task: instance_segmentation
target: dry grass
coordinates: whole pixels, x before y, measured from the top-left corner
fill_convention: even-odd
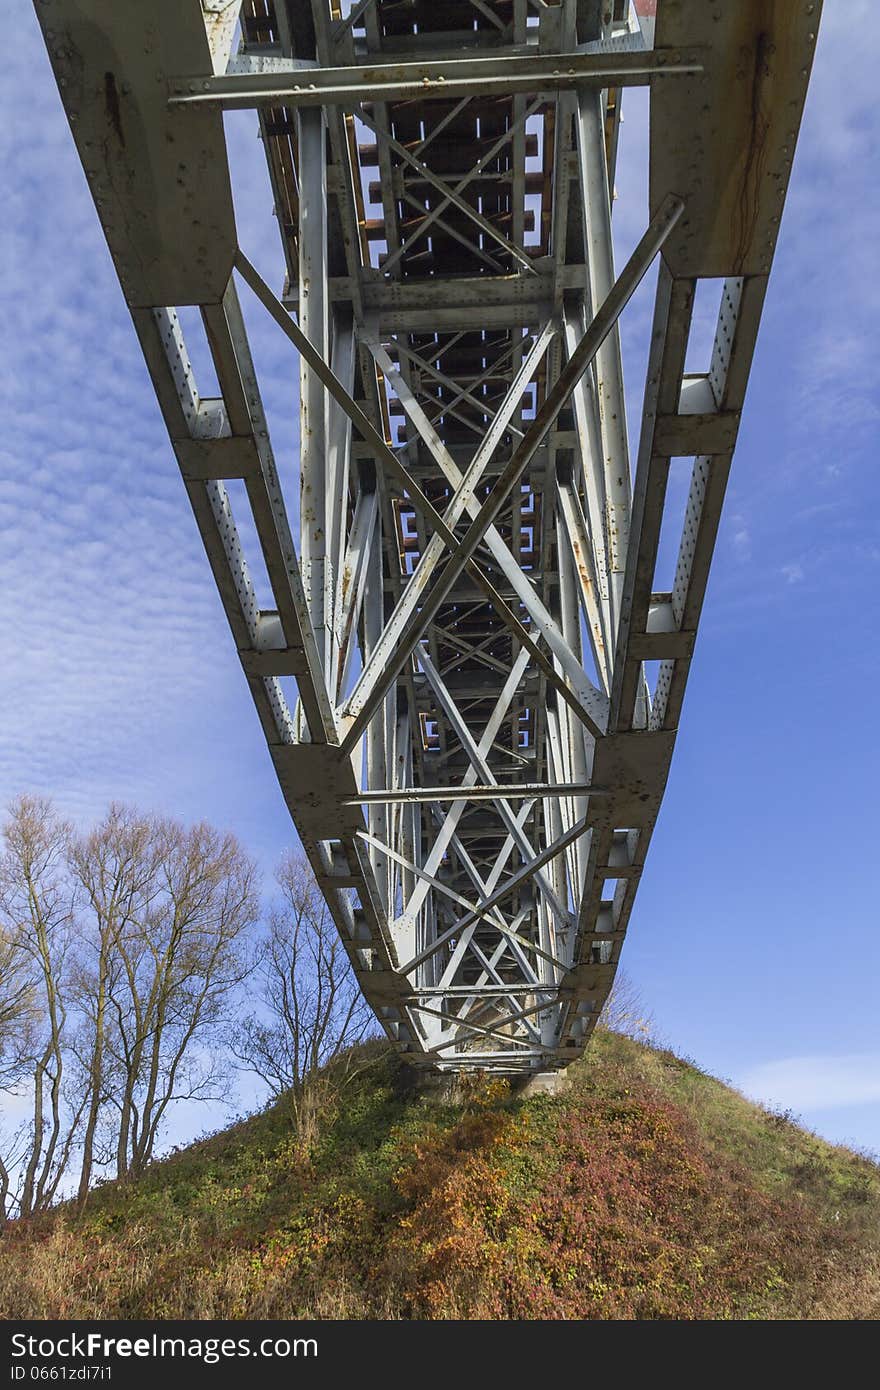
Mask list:
[[[9,1318],[655,1318],[875,1318],[880,1316],[880,1171],[871,1160],[825,1143],[784,1116],[768,1113],[673,1054],[605,1032],[574,1069],[570,1095],[519,1102],[502,1085],[476,1082],[464,1103],[440,1107],[409,1091],[394,1058],[381,1054],[339,1103],[328,1103],[305,1135],[294,1132],[284,1104],[154,1164],[137,1183],[107,1185],[94,1193],[84,1212],[62,1207],[40,1222],[12,1224],[0,1239],[0,1315]]]

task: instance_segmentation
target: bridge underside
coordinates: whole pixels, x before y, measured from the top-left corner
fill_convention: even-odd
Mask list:
[[[482,1067],[514,1072],[562,1067],[583,1049],[611,986],[666,781],[812,59],[819,5],[796,0],[665,0],[632,8],[618,0],[153,0],[39,0],[36,7],[68,115],[287,804],[365,993],[385,1029],[415,1061],[437,1068]],[[236,236],[223,116],[226,107],[257,111],[286,267],[268,286]],[[650,86],[650,189],[644,235],[624,268],[613,266],[611,216],[623,88]],[[276,321],[279,359],[299,385],[299,487],[290,457],[276,467],[238,295]],[[629,458],[618,318],[649,268],[657,280],[637,452]],[[671,459],[689,460],[690,485],[672,588],[659,592],[654,576]],[[704,279],[720,282],[718,329],[704,372],[684,374],[695,296]],[[201,395],[183,338],[186,305],[199,308],[218,385]],[[241,537],[256,530],[260,545],[249,571]]]

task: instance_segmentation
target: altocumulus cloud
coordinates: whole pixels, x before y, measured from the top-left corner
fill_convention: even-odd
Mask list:
[[[745,1093],[761,1101],[781,1105],[798,1111],[821,1110],[842,1107],[880,1103],[880,1051],[835,1056],[811,1055],[792,1057],[760,1064],[739,1078],[738,1084]]]
[[[22,787],[55,792],[67,812],[90,816],[111,795],[199,810],[192,788],[199,785],[210,813],[253,801],[257,779],[265,797],[275,796],[267,762],[235,787],[234,756],[263,748],[214,589],[60,104],[30,4],[23,0],[0,91],[0,149],[5,171],[0,309],[4,423],[0,466],[0,803]],[[866,384],[880,299],[874,268],[878,199],[865,176],[864,152],[878,139],[874,10],[870,0],[854,0],[846,6],[826,5],[815,72],[771,289],[746,425],[754,432],[740,447],[716,570],[710,623],[748,625],[771,604],[791,604],[804,588],[839,605],[839,585],[875,578],[873,451],[866,442],[877,427],[877,404]],[[281,259],[254,115],[232,113],[229,123],[242,245],[273,285],[281,281]],[[296,368],[290,353],[243,297],[282,477],[294,483]],[[621,263],[643,228],[647,143],[645,94],[628,93],[614,228]],[[635,402],[641,392],[653,280],[649,276],[623,321],[624,357]],[[790,532],[788,554],[810,554],[810,567],[800,588],[780,572],[776,541],[781,517]],[[793,520],[794,511],[835,502],[820,524]],[[772,423],[787,412],[795,418],[784,441]],[[783,412],[774,397],[783,372],[790,383]],[[209,750],[205,729],[215,730],[224,765]],[[698,336],[705,337],[711,316],[697,314]],[[295,522],[296,495],[287,499]]]
[[[241,793],[249,750],[263,748],[218,598],[63,112],[30,5],[23,5],[0,99],[0,152],[5,170],[0,307],[4,426],[0,450],[0,807],[22,789],[48,793],[77,821],[98,814],[112,797],[238,821],[239,808],[253,801]],[[277,235],[267,193],[246,205],[244,239],[261,264]],[[268,362],[268,394],[280,401],[288,422],[296,419],[295,361],[279,355]],[[245,179],[267,181],[254,118],[232,133]],[[270,771],[260,767],[271,796]],[[296,444],[289,424],[286,449]]]

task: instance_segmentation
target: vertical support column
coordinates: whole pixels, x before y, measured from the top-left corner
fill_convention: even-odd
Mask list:
[[[378,522],[371,535],[363,608],[364,636],[364,656],[367,661],[379,638],[384,624],[381,530]],[[385,704],[383,703],[365,730],[366,787],[387,787],[386,732]],[[371,803],[368,808],[368,822],[370,833],[382,842],[387,843],[389,810],[387,804]],[[370,856],[374,872],[381,891],[386,912],[389,910],[388,891],[390,865],[386,856],[371,845]]]
[[[601,616],[603,639],[608,662],[613,658],[614,646],[606,540],[606,495],[599,413],[591,371],[587,372],[574,387],[572,398],[579,449],[587,522],[596,576],[596,597]],[[581,306],[576,310],[566,309],[565,322],[566,351],[571,356],[586,327]]]
[[[604,471],[609,582],[613,639],[619,618],[629,533],[631,485],[619,329],[617,321],[596,353],[595,368]],[[591,313],[595,313],[610,291],[615,281],[611,227],[611,198],[605,148],[603,97],[600,91],[588,90],[578,96],[578,146],[584,216],[585,253],[589,279]]]
[[[300,457],[301,479],[300,514],[301,554],[304,586],[323,671],[328,671],[332,606],[327,601],[325,569],[327,548],[328,508],[326,461],[326,392],[319,377],[300,356]],[[309,108],[298,111],[299,247],[299,326],[325,362],[329,360],[329,324],[327,286],[327,203],[324,114],[321,108]]]
[[[548,770],[555,780],[564,780],[559,741],[559,725],[556,709],[547,708]],[[564,830],[561,799],[545,797],[539,813],[543,816],[545,840],[548,845],[560,838]],[[548,866],[559,899],[567,906],[568,902],[565,854],[559,854]],[[543,917],[538,917],[541,928],[541,944],[544,950],[553,951],[559,933],[553,931],[554,924]],[[536,971],[543,982],[549,982],[552,974],[550,963],[538,956],[535,961]],[[540,913],[543,906],[539,899],[536,904]]]
[[[395,752],[394,787],[413,786],[410,722],[409,710],[404,710],[397,718],[395,730]],[[412,806],[404,804],[398,807],[395,840],[403,857],[415,863],[415,848],[412,830]],[[402,911],[403,907],[415,885],[415,876],[410,869],[400,868],[401,901],[398,905],[396,898],[391,905],[391,915],[396,919]]]
[[[349,417],[332,398],[328,405],[327,457],[326,464],[326,516],[327,538],[324,572],[324,601],[330,635],[325,664],[331,698],[335,701],[340,639],[340,634],[331,616],[337,612],[337,589],[341,582],[341,571],[346,552],[352,425]],[[332,321],[331,367],[349,395],[354,396],[355,358],[355,342],[353,318],[350,306],[334,306]]]
[[[559,581],[559,618],[564,637],[573,650],[583,662],[583,645],[580,606],[573,558],[562,520],[557,511],[556,533]],[[580,721],[574,718],[569,707],[558,701],[560,725],[565,732],[569,763],[568,774],[574,784],[586,784],[590,781],[585,744],[587,733]],[[585,876],[587,847],[582,836],[569,850],[573,896],[577,897]],[[587,814],[588,804],[586,797],[574,797],[569,802],[572,826]]]
[[[439,930],[436,894],[430,894],[424,903],[421,914],[422,928],[422,941],[419,948],[425,949],[436,940]],[[439,952],[434,952],[418,967],[421,985],[428,988],[436,986],[442,973],[442,963]]]

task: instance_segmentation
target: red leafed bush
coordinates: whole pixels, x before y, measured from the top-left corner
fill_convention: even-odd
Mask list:
[[[666,1102],[622,1099],[567,1104],[552,1132],[531,1135],[527,1115],[495,1111],[470,1115],[450,1130],[439,1130],[416,1145],[397,1175],[396,1186],[407,1207],[390,1238],[388,1255],[398,1286],[407,1289],[413,1316],[545,1318],[722,1318],[760,1312],[762,1296],[804,1276],[803,1265],[816,1246],[801,1207],[774,1201],[758,1192],[733,1168],[719,1178],[717,1159],[711,1167],[681,1111]]]

